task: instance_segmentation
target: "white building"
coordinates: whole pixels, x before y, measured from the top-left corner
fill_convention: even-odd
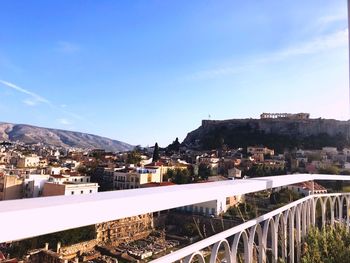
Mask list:
[[[237,178],[241,178],[241,174],[242,174],[241,170],[238,169],[234,167],[234,168],[228,170],[228,178],[231,179]]]
[[[349,156],[350,156],[350,148],[344,148],[343,150],[343,154]]]
[[[267,155],[268,154],[272,156],[274,155],[274,150],[272,149],[266,148],[268,147],[262,147],[251,146],[247,147],[247,153],[254,155],[259,154]]]
[[[76,170],[80,165],[81,163],[75,160],[69,159],[68,159],[63,162],[63,166],[64,166],[72,170]]]
[[[240,202],[241,202],[242,198],[241,194],[240,196],[235,196],[223,198],[225,197],[223,197],[216,200],[209,201],[181,207],[177,209],[180,210],[188,212],[210,216],[210,215],[217,216],[227,211],[227,209],[235,205]]]
[[[324,153],[332,155],[338,154],[338,151],[336,147],[323,147],[322,150]]]
[[[43,188],[45,183],[48,182],[50,175],[46,174],[28,174],[25,176],[24,185],[24,198],[29,198],[38,197],[42,195]]]
[[[303,195],[303,196],[307,196],[313,194],[322,194],[327,193],[327,189],[315,182],[307,181],[306,182],[302,182],[297,184],[289,185],[287,188],[297,193],[299,193]]]
[[[63,175],[50,175],[49,181],[44,184],[43,191],[43,196],[67,195],[73,195],[88,194],[97,193],[99,185],[96,183],[90,183],[90,176],[83,176],[79,175],[75,176]]]
[[[346,169],[350,169],[350,163],[349,162],[345,162],[344,165],[345,170]]]

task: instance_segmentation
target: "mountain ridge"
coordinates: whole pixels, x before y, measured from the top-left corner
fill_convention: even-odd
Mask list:
[[[0,140],[9,141],[19,141],[25,143],[36,143],[40,142],[44,144],[59,147],[63,147],[67,148],[72,147],[86,149],[100,148],[109,151],[119,152],[131,150],[134,146],[118,140],[109,139],[109,138],[87,133],[75,131],[71,131],[60,129],[48,128],[27,124],[17,124],[5,122],[0,122]]]

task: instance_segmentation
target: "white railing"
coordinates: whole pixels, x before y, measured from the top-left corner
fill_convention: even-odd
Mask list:
[[[320,194],[307,196],[263,215],[205,239],[179,250],[155,260],[150,263],[167,263],[181,261],[187,263],[196,262],[198,261],[204,263],[206,253],[209,258],[209,263],[217,263],[219,248],[223,249],[222,255],[219,262],[236,263],[238,254],[238,243],[243,240],[244,249],[243,253],[244,262],[255,262],[253,250],[256,249],[255,258],[259,263],[272,262],[277,262],[279,257],[284,262],[294,262],[296,250],[298,263],[301,255],[301,239],[306,235],[309,228],[316,225],[316,207],[318,202],[320,205],[320,212],[322,216],[320,224],[324,226],[327,220],[332,226],[336,220],[339,222],[347,222],[346,226],[349,227],[349,213],[343,216],[343,204],[345,204],[348,212],[350,207],[350,193],[337,193],[333,194]],[[327,202],[329,202],[330,211],[330,218],[326,218],[327,206]],[[271,249],[271,258],[267,261],[266,250]],[[280,237],[280,247],[280,255],[278,252],[278,243]],[[272,240],[268,248],[268,236]],[[231,243],[227,238],[231,238]]]
[[[2,230],[0,236],[0,243],[32,237],[45,234],[123,218],[148,213],[160,211],[218,199],[219,198],[250,193],[273,188],[311,180],[350,180],[350,176],[323,175],[313,174],[294,174],[290,175],[257,178],[253,179],[228,181],[208,183],[170,186],[151,188],[105,192],[94,194],[75,196],[60,196],[40,198],[5,201],[0,202],[0,225],[5,226]]]

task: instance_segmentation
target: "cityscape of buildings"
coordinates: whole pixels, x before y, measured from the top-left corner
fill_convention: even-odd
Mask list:
[[[324,2],[312,1],[289,2],[269,1],[264,3],[212,2],[151,1],[121,2],[21,1],[4,2],[0,4],[1,43],[0,48],[0,110],[4,118],[0,124],[0,263],[295,263],[350,263],[350,121],[346,110],[349,105],[348,97],[344,96],[344,87],[348,88],[345,53],[350,51],[350,0]],[[195,130],[193,120],[202,119],[201,125]],[[169,137],[180,136],[166,147]],[[21,124],[29,119],[33,125]],[[310,118],[311,114],[326,118]],[[268,112],[273,109],[281,113]],[[256,118],[242,118],[248,115]]]
[[[176,140],[166,148],[159,148],[157,144],[150,148],[136,147],[130,152],[108,152],[102,149],[87,150],[63,148],[39,144],[29,144],[3,141],[0,145],[0,201],[55,196],[92,195],[102,191],[120,191],[128,189],[169,186],[181,184],[199,184],[231,180],[242,180],[259,177],[300,173],[350,174],[350,148],[324,147],[320,149],[291,149],[280,152],[262,145],[252,145],[246,148],[230,149],[226,147],[215,150],[194,150],[182,145]],[[23,250],[18,249],[26,242],[20,241],[0,245],[0,262],[144,262],[216,233],[215,226],[210,230],[206,228],[208,224],[216,224],[225,219],[225,228],[234,226],[296,198],[317,194],[327,193],[333,186],[308,182],[304,182],[255,194],[237,195],[163,211],[98,224],[78,231],[87,232],[86,238],[67,241],[65,236],[69,231],[59,238],[51,237],[54,243],[39,237]]]

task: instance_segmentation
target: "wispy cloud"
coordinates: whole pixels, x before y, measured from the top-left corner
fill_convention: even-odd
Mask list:
[[[37,104],[37,102],[31,99],[27,99],[23,100],[23,103],[29,106],[36,106]]]
[[[62,118],[58,119],[58,122],[63,125],[70,125],[73,123],[71,121],[65,118]]]
[[[23,94],[29,95],[31,97],[21,101],[28,106],[35,106],[39,104],[40,103],[46,104],[47,105],[53,109],[79,120],[85,119],[81,116],[72,112],[66,110],[67,105],[63,104],[60,104],[60,106],[57,106],[49,100],[40,95],[29,90],[18,86],[10,82],[3,80],[0,79],[0,83],[9,88],[19,92]]]
[[[347,39],[348,33],[347,29],[344,29],[331,34],[326,35],[319,37],[307,42],[298,44],[277,52],[271,55],[271,59],[266,60],[282,60],[291,57],[301,55],[305,55],[318,53],[330,50],[341,47],[347,45]]]
[[[288,47],[268,54],[262,55],[257,58],[245,61],[243,61],[239,64],[231,67],[219,67],[206,70],[200,71],[194,73],[189,76],[190,79],[201,79],[214,78],[220,76],[237,74],[255,67],[263,65],[280,61],[286,60],[293,57],[304,55],[309,55],[324,52],[341,47],[345,47],[347,44],[348,38],[348,30],[344,29],[330,34],[321,36],[306,42],[296,44]]]
[[[52,106],[52,103],[50,101],[43,97],[37,94],[26,89],[20,87],[14,84],[0,79],[0,83],[12,89],[17,91],[28,95],[31,96],[32,100],[30,101],[35,102],[39,102],[47,104],[51,106]]]
[[[322,25],[325,26],[338,22],[342,21],[346,21],[347,19],[347,14],[345,10],[343,12],[336,14],[334,14],[322,17],[319,19],[318,20],[318,24],[322,26]]]
[[[57,50],[63,53],[75,53],[79,51],[80,51],[80,46],[74,43],[66,41],[59,41],[57,44]]]

